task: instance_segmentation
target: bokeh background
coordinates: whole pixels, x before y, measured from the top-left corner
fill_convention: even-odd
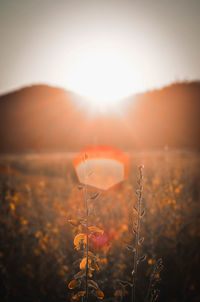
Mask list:
[[[131,286],[133,263],[133,255],[127,245],[135,244],[135,236],[131,230],[134,218],[133,207],[137,205],[137,185],[138,165],[144,165],[142,209],[146,211],[141,223],[141,237],[145,238],[139,249],[139,256],[146,255],[146,259],[138,265],[136,295],[138,301],[155,301],[148,291],[153,271],[158,260],[162,258],[163,266],[162,272],[156,272],[154,288],[158,294],[158,301],[169,302],[200,302],[199,278],[200,260],[199,252],[200,240],[200,156],[199,123],[200,101],[200,54],[199,22],[200,4],[199,0],[153,1],[100,1],[0,0],[0,43],[1,47],[0,66],[0,241],[0,301],[5,302],[15,301],[28,302],[45,302],[84,301],[76,295],[83,287],[69,281],[76,280],[76,273],[85,271],[82,267],[83,252],[75,250],[74,239],[77,234],[85,232],[83,221],[86,215],[84,191],[80,186],[73,164],[74,157],[86,147],[92,145],[109,145],[119,148],[130,156],[130,173],[127,180],[106,191],[88,187],[88,198],[99,192],[98,197],[89,201],[89,224],[104,231],[104,235],[99,237],[98,232],[93,234],[89,241],[90,251],[96,258],[96,265],[91,277],[99,286],[104,295],[104,301],[131,301]],[[114,52],[120,48],[132,67],[131,79],[116,66],[115,73],[119,72],[120,79],[130,84],[131,93],[115,105],[100,112],[81,96],[78,85],[87,75],[87,70],[83,71],[83,78],[74,73],[73,67],[88,51],[107,50]],[[89,301],[100,301],[103,295],[89,295]]]

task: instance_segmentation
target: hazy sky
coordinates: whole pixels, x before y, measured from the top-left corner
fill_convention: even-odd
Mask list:
[[[73,66],[81,55],[96,49],[107,49],[120,50],[133,67],[135,77],[139,79],[134,92],[162,86],[174,81],[183,80],[200,79],[200,0],[116,0],[0,0],[0,73],[0,94],[16,88],[35,83],[46,83],[71,89],[70,79],[72,75]]]

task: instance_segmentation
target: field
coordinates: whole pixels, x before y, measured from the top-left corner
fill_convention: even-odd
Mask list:
[[[108,191],[102,192],[88,188],[89,204],[89,226],[97,227],[91,233],[89,244],[90,252],[96,260],[91,265],[89,278],[95,282],[100,289],[97,295],[95,285],[90,289],[93,295],[89,295],[89,301],[101,300],[104,294],[104,301],[130,301],[131,293],[132,274],[134,263],[134,257],[131,245],[135,243],[135,235],[132,231],[134,216],[133,206],[138,205],[136,196],[138,165],[144,165],[142,211],[145,210],[145,214],[141,220],[141,243],[139,249],[139,256],[142,260],[138,264],[136,283],[136,292],[137,302],[144,301],[155,301],[154,292],[158,297],[158,301],[175,302],[195,302],[200,301],[199,277],[200,261],[199,249],[200,245],[200,158],[198,153],[172,150],[131,153],[131,162],[130,175],[127,181]],[[0,273],[1,285],[0,292],[1,302],[13,301],[32,302],[58,302],[82,300],[81,293],[84,289],[82,284],[77,276],[78,271],[85,274],[84,253],[81,249],[84,242],[78,240],[74,247],[75,235],[84,233],[84,221],[85,217],[84,190],[80,187],[72,165],[73,153],[68,154],[61,153],[57,154],[38,154],[0,155]],[[163,268],[152,273],[160,258],[163,263]]]

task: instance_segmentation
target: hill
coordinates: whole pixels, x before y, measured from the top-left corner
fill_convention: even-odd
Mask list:
[[[0,153],[24,152],[31,151],[35,152],[44,151],[74,151],[79,150],[90,144],[112,144],[123,149],[137,149],[162,148],[167,145],[171,148],[183,148],[200,150],[200,142],[199,138],[200,128],[199,114],[200,110],[200,82],[187,82],[183,83],[176,83],[162,89],[151,91],[131,97],[125,101],[127,104],[127,109],[124,116],[111,115],[90,116],[78,106],[73,100],[73,95],[63,89],[40,85],[30,86],[7,94],[0,97]]]

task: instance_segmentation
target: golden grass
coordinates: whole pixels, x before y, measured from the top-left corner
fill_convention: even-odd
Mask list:
[[[131,230],[132,212],[132,205],[136,204],[135,191],[136,187],[137,165],[144,164],[143,202],[146,213],[141,226],[141,234],[145,239],[140,252],[146,254],[147,258],[139,268],[136,295],[141,298],[145,296],[148,286],[148,281],[157,259],[162,258],[166,269],[163,273],[161,285],[161,300],[168,301],[172,298],[176,301],[193,299],[199,297],[198,288],[197,268],[199,261],[197,254],[197,246],[200,240],[199,217],[200,202],[199,185],[199,154],[183,152],[164,152],[131,153],[131,172],[128,181],[106,192],[99,192],[100,196],[96,199],[89,201],[89,217],[90,225],[104,231],[103,235],[94,233],[90,243],[90,252],[96,255],[98,259],[97,263],[99,270],[95,269],[93,273],[94,279],[103,291],[106,299],[114,297],[118,301],[123,297],[128,300],[132,291],[126,286],[121,285],[132,282],[132,255],[127,245],[131,244],[133,237]],[[84,256],[74,250],[74,238],[76,234],[83,232],[84,227],[85,207],[82,192],[78,188],[78,183],[71,162],[73,155],[57,154],[53,155],[5,156],[0,158],[0,187],[1,201],[0,206],[1,236],[0,258],[1,276],[4,281],[4,293],[10,297],[35,296],[25,301],[39,301],[39,297],[45,297],[51,294],[50,301],[57,297],[57,301],[69,300],[71,288],[66,287],[83,265]],[[91,197],[98,190],[92,189],[87,192]],[[83,295],[77,287],[76,295],[81,299]],[[174,288],[176,282],[176,294]],[[68,219],[72,222],[70,226]]]

